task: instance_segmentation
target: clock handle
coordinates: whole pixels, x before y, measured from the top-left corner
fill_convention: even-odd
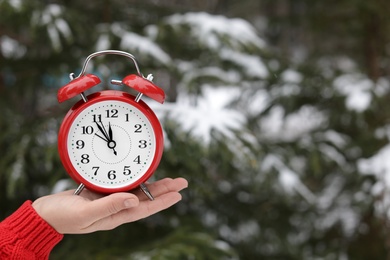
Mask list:
[[[139,67],[135,58],[132,54],[123,51],[115,50],[102,50],[104,51],[100,51],[90,54],[86,59],[80,73],[76,78],[80,78],[79,77],[84,75],[86,71],[88,64],[92,58],[104,55],[118,55],[127,57],[132,60],[134,64],[136,69],[139,76],[142,76]]]

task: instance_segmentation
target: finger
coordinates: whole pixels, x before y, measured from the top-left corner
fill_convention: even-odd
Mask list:
[[[169,192],[176,192],[180,191],[188,186],[188,183],[186,179],[182,178],[170,179],[172,178],[167,178],[160,180],[150,184],[147,184],[147,187],[153,196],[156,197]],[[138,196],[141,201],[145,200],[149,200],[149,198],[139,189],[133,191],[134,194]]]
[[[138,198],[134,194],[128,193],[115,193],[110,195],[109,195],[93,201],[86,203],[80,215],[81,218],[85,220],[88,224],[88,226],[93,223],[102,219],[106,218],[119,212],[125,209],[138,206],[139,202]]]
[[[128,212],[130,212],[131,216],[131,221],[134,221],[145,218],[156,213],[166,209],[172,206],[181,200],[182,198],[181,194],[177,192],[168,192],[157,197],[152,201],[149,200],[141,201],[138,207],[137,208],[129,209]]]
[[[163,210],[175,204],[181,200],[181,195],[176,192],[171,192],[160,196],[153,201],[146,201],[140,202],[139,206],[121,211],[116,214],[110,216],[101,220],[97,221],[94,225],[90,227],[94,230],[110,230],[115,228],[125,223],[133,222],[147,217]]]

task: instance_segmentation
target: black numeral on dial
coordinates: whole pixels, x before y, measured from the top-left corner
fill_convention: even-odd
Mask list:
[[[90,154],[82,154],[81,157],[81,163],[86,164],[88,164],[90,162],[89,155]]]
[[[106,118],[118,118],[118,110],[116,109],[112,109],[110,110],[106,110]]]
[[[123,174],[126,175],[130,175],[131,173],[130,166],[124,166]]]
[[[87,134],[89,135],[93,134],[94,129],[93,128],[92,126],[82,126],[82,134]]]
[[[114,170],[110,170],[107,175],[108,177],[108,179],[112,180],[116,179],[116,173],[115,175],[116,171]]]
[[[141,124],[137,124],[134,126],[136,130],[133,132],[138,133],[142,133],[142,125]]]
[[[139,142],[139,146],[138,147],[142,149],[146,148],[147,146],[147,141],[145,140],[140,140]]]
[[[85,145],[84,141],[82,140],[77,140],[76,143],[76,149],[83,149]]]

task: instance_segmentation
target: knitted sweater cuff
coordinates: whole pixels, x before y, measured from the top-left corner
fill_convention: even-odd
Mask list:
[[[7,238],[0,238],[3,239],[10,239],[9,243],[14,243],[16,249],[25,250],[36,255],[38,259],[44,259],[48,257],[53,247],[61,241],[63,237],[63,235],[59,233],[37,214],[37,212],[33,209],[31,201],[26,201],[21,207],[1,223],[4,227],[8,227],[12,236]]]

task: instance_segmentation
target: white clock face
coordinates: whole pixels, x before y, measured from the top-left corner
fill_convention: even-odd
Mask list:
[[[155,135],[151,124],[145,115],[137,108],[123,101],[111,100],[109,101],[103,101],[90,105],[79,114],[74,120],[70,128],[67,140],[68,151],[70,160],[73,166],[82,177],[89,182],[97,186],[105,188],[119,188],[130,185],[140,179],[150,166],[153,160],[156,148]]]

